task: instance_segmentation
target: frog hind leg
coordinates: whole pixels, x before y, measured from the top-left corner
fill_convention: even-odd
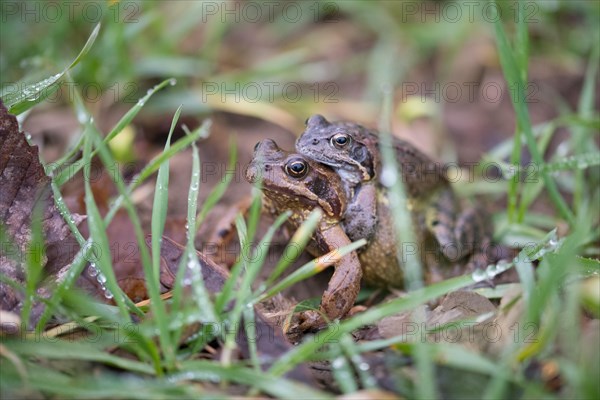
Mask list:
[[[356,192],[344,215],[344,221],[343,223],[344,229],[351,241],[355,241],[364,238],[370,241],[375,234],[378,220],[377,215],[377,189],[375,184],[365,184],[360,186]]]
[[[425,211],[425,225],[427,229],[435,238],[443,255],[450,261],[455,262],[473,253],[475,246],[475,241],[477,237],[479,221],[478,222],[479,215],[477,210],[471,207],[467,208],[457,216],[456,213],[456,199],[452,190],[444,190],[430,206]]]

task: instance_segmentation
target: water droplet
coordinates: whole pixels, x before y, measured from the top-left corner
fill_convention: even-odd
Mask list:
[[[487,273],[483,270],[478,268],[471,274],[472,278],[475,282],[480,282],[485,280],[488,279]]]
[[[107,280],[106,276],[102,273],[99,273],[96,278],[99,283],[103,285]]]
[[[92,277],[96,277],[97,276],[99,272],[94,263],[92,263],[88,268],[88,275]]]
[[[196,267],[197,263],[193,260],[189,260],[187,264],[187,267],[191,270],[192,270]]]
[[[112,299],[114,296],[110,290],[106,289],[104,295],[104,297],[108,299]]]
[[[171,86],[175,86],[177,82],[178,81],[174,78],[170,78],[172,79],[169,79],[169,83]]]
[[[362,362],[358,364],[358,368],[363,371],[368,371],[370,369],[370,365],[369,364],[365,362]]]
[[[332,364],[332,368],[337,369],[339,369],[345,366],[346,362],[345,358],[341,357],[337,357],[337,358],[333,360]]]
[[[382,185],[389,187],[393,186],[396,182],[398,178],[398,175],[396,169],[392,168],[393,167],[385,166],[382,171],[380,180],[381,180]]]
[[[555,151],[557,155],[558,155],[561,157],[566,157],[570,150],[570,143],[565,141],[565,142],[560,143],[557,147]]]

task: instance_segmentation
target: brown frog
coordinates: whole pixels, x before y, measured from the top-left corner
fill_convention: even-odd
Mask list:
[[[393,145],[400,165],[419,245],[423,256],[434,256],[438,265],[453,264],[469,256],[468,269],[482,267],[487,261],[483,253],[490,243],[490,228],[483,216],[481,210],[461,204],[456,197],[447,178],[438,164],[408,142],[395,138]],[[306,121],[306,129],[296,142],[296,150],[311,159],[330,166],[341,176],[349,204],[342,223],[350,240],[362,238],[372,239],[378,232],[382,214],[390,211],[376,209],[381,202],[383,187],[379,182],[381,167],[378,136],[359,124],[348,122],[330,122],[320,115],[313,115]]]
[[[340,223],[347,206],[346,198],[341,178],[328,166],[314,162],[301,155],[287,152],[280,149],[274,141],[268,139],[260,142],[255,146],[254,156],[245,173],[246,179],[253,184],[261,180],[263,195],[263,209],[272,215],[279,215],[289,209],[292,213],[287,223],[292,229],[296,229],[308,216],[312,210],[319,206],[324,214],[307,249],[311,254],[320,255],[351,243]],[[335,270],[321,301],[320,312],[330,320],[344,316],[354,304],[359,291],[363,272],[356,252],[352,252],[343,257],[335,266]],[[304,330],[321,325],[325,322],[317,312],[306,312],[302,314],[300,329]]]

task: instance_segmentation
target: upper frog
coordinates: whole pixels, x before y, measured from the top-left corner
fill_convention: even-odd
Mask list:
[[[254,156],[245,173],[246,179],[252,183],[261,182],[263,194],[263,208],[274,217],[286,211],[292,211],[287,224],[293,229],[298,227],[317,206],[324,212],[307,250],[315,255],[320,255],[351,243],[344,230],[339,223],[345,213],[347,202],[341,179],[331,168],[313,161],[299,154],[295,154],[281,150],[274,141],[268,139],[260,142],[255,146]],[[351,309],[358,294],[362,277],[362,271],[356,252],[352,252],[341,258],[335,266],[335,270],[321,301],[321,313],[331,320],[342,317]],[[319,325],[324,322],[317,313],[309,312],[303,314],[302,330]]]
[[[380,175],[381,166],[378,136],[370,130],[358,124],[350,122],[330,122],[320,115],[314,115],[306,120],[306,128],[296,143],[296,151],[316,161],[329,165],[335,169],[349,188],[350,195],[359,183],[369,182]],[[418,197],[449,183],[436,162],[408,142],[394,137],[393,146],[400,164],[407,191],[410,197]]]
[[[381,161],[378,136],[367,128],[353,122],[330,122],[320,115],[313,115],[306,122],[306,128],[295,144],[297,151],[314,160],[332,166],[342,179],[349,202],[343,223],[347,234],[353,241],[363,237],[372,240],[378,229],[380,210],[376,210],[378,194],[384,190],[378,179],[381,171]],[[417,234],[421,230],[429,232],[440,251],[449,261],[456,261],[467,256],[473,257],[478,256],[489,243],[489,229],[480,211],[473,207],[463,205],[456,197],[440,165],[408,142],[394,137],[393,146],[406,189],[408,204],[412,212]],[[484,257],[476,257],[480,260]]]

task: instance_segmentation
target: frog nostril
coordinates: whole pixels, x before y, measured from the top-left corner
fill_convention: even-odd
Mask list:
[[[312,144],[314,145],[318,145],[319,141],[319,140],[315,138],[315,139],[312,140]]]

